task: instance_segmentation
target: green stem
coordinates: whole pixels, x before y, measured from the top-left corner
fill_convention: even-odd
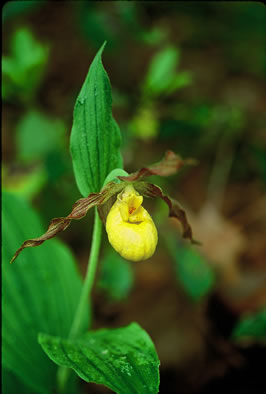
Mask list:
[[[95,277],[95,275],[98,259],[99,252],[101,241],[102,225],[96,207],[95,209],[95,215],[92,242],[89,260],[86,274],[80,298],[75,317],[70,330],[69,337],[71,339],[75,337],[80,333],[82,326],[82,322],[84,318],[84,312],[86,309],[86,305],[89,298],[89,310],[90,312],[91,297],[91,293]],[[89,327],[91,322],[91,316],[89,316]]]
[[[79,302],[73,322],[70,331],[69,335],[69,339],[72,339],[81,334],[82,325],[87,311],[89,312],[89,327],[91,323],[91,293],[95,277],[99,252],[101,241],[102,225],[96,207],[95,209],[95,215],[91,249],[89,259],[88,266]],[[57,376],[58,382],[58,387],[60,392],[63,392],[66,386],[66,383],[69,377],[71,370],[65,367],[59,367]],[[87,303],[89,304],[87,308]]]

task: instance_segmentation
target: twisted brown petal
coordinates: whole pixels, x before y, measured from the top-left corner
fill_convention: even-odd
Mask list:
[[[158,197],[164,200],[167,204],[169,208],[169,217],[173,217],[177,219],[181,223],[183,231],[182,238],[188,239],[195,244],[199,244],[201,243],[195,240],[194,241],[191,227],[187,219],[186,214],[184,210],[176,200],[168,196],[163,194],[162,189],[158,186],[144,181],[137,183],[133,186],[137,189],[136,190],[146,197]]]
[[[164,158],[159,162],[147,167],[142,168],[139,170],[133,173],[128,176],[118,176],[119,179],[123,181],[133,181],[140,180],[144,178],[152,175],[167,176],[175,174],[183,165],[188,164],[193,165],[197,163],[197,161],[193,159],[184,159],[184,160],[173,152],[169,150],[165,154]]]
[[[89,209],[95,206],[98,206],[103,204],[115,193],[117,189],[121,189],[121,185],[115,184],[114,182],[110,182],[98,193],[91,193],[88,197],[77,200],[74,204],[71,212],[68,216],[64,217],[56,218],[52,219],[50,223],[47,231],[41,236],[37,238],[26,240],[16,252],[12,258],[11,263],[15,260],[22,250],[28,247],[33,247],[41,245],[45,241],[54,237],[58,233],[65,230],[70,224],[73,219],[78,220],[84,217]]]

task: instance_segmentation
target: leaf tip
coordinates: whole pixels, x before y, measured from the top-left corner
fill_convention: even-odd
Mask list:
[[[103,51],[104,50],[107,43],[107,40],[105,40],[100,48],[98,52],[100,56],[102,55]]]

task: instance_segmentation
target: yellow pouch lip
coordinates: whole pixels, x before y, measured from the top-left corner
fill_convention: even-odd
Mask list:
[[[143,197],[136,191],[132,185],[128,185],[118,196],[107,217],[106,225],[106,229],[109,241],[116,251],[123,257],[131,261],[136,261],[145,260],[151,257],[154,253],[157,245],[158,239],[157,231],[154,222],[149,214],[142,205]],[[134,210],[130,210],[133,206]]]
[[[117,200],[111,209],[108,215],[106,225],[106,229],[109,241],[115,250],[124,258],[131,261],[138,261],[145,260],[151,257],[154,253],[157,245],[158,239],[157,231],[152,219],[147,211],[142,207],[139,208],[143,216],[142,221],[132,222],[123,220],[119,208],[120,202]]]

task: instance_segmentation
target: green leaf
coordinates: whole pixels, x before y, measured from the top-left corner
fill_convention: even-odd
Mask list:
[[[184,72],[178,72],[175,76],[171,82],[171,83],[168,88],[167,93],[171,93],[177,90],[190,84],[191,84],[192,80],[192,73],[187,71],[182,71]]]
[[[114,251],[111,249],[101,262],[101,269],[100,276],[99,280],[97,284],[99,288],[105,291],[112,299],[117,301],[125,299],[128,295],[133,286],[134,280],[134,276],[132,268],[130,263],[121,257]]]
[[[58,365],[73,368],[78,375],[87,382],[92,382],[104,385],[117,393],[126,394],[137,393],[135,394],[157,393],[159,384],[159,360],[153,344],[147,333],[137,323],[133,323],[128,326],[115,329],[103,329],[96,331],[92,331],[81,337],[74,340],[65,340],[45,334],[39,334],[39,342],[49,357]]]
[[[112,116],[112,102],[110,81],[107,74],[102,65],[101,57],[105,44],[103,44],[94,59],[89,69],[89,71],[75,104],[73,125],[71,134],[70,147],[76,181],[81,194],[86,197],[93,192],[99,192],[108,173],[113,169],[122,167],[122,160],[119,150],[121,139],[119,128]]]
[[[3,56],[2,61],[3,87],[2,92],[5,99],[15,98],[24,101],[30,100],[33,96],[40,83],[45,70],[45,66],[48,60],[49,48],[45,45],[40,44],[34,37],[31,32],[31,31],[26,28],[21,28],[16,30],[12,38],[10,49],[10,56]]]
[[[176,254],[176,260],[175,258],[176,266],[176,272],[178,277],[184,288],[188,294],[192,299],[197,300],[203,297],[210,291],[214,284],[215,277],[213,272],[204,257],[199,254],[196,250],[189,247],[179,248]]]
[[[151,62],[147,75],[145,85],[145,89],[149,92],[154,94],[158,94],[166,90],[174,79],[176,75],[176,69],[178,65],[179,59],[179,50],[171,46],[165,48],[159,52],[155,54]]]
[[[208,263],[202,255],[201,256],[194,247],[184,246],[180,244],[176,245],[176,240],[168,236],[165,239],[168,248],[173,258],[174,266],[178,280],[186,292],[194,301],[198,301],[208,293],[213,288],[215,281],[215,276],[213,271]]]
[[[257,313],[246,317],[240,320],[234,329],[232,335],[234,339],[249,339],[266,341],[266,308],[264,308]]]
[[[172,46],[169,46],[162,49],[162,50],[155,54],[151,61],[143,87],[144,93],[148,96],[156,96],[162,94],[168,95],[181,88],[191,84],[192,80],[192,73],[185,71],[181,72],[177,70],[179,62],[180,57],[180,53],[179,49]]]
[[[27,249],[12,266],[9,262],[14,252],[26,237],[44,232],[39,219],[30,206],[20,197],[4,192],[2,198],[3,207],[2,272],[2,358],[5,371],[4,375],[6,386],[12,383],[11,373],[19,381],[21,386],[26,387],[20,392],[51,393],[54,388],[57,368],[46,356],[37,342],[37,336],[40,331],[53,335],[68,336],[80,294],[82,282],[76,268],[74,259],[68,249],[61,242],[53,241],[37,249],[33,248]],[[83,321],[84,332],[87,327],[87,321]],[[6,391],[13,393],[12,387]]]

